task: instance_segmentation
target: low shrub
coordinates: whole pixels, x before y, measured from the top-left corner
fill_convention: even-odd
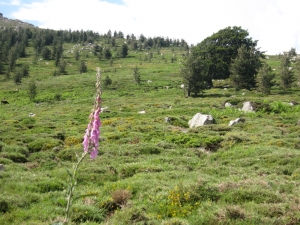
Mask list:
[[[55,191],[61,191],[63,190],[65,185],[60,180],[54,179],[56,180],[48,180],[40,181],[36,183],[33,189],[38,192],[41,193],[45,193]]]
[[[19,153],[2,152],[1,154],[0,152],[0,157],[1,157],[12,160],[13,162],[20,163],[24,163],[28,161],[26,157],[23,154]]]
[[[176,144],[164,141],[159,141],[161,142],[157,143],[157,146],[164,149],[175,149],[177,147]]]
[[[189,128],[188,121],[184,120],[185,119],[174,117],[168,117],[168,123],[172,124],[171,125],[180,127]]]
[[[239,204],[247,202],[254,202],[258,204],[265,203],[278,203],[282,201],[280,197],[275,194],[271,192],[260,190],[252,190],[240,189],[236,189],[236,190],[226,193],[223,194],[221,200],[226,202],[227,203],[235,204]]]
[[[15,153],[19,153],[25,156],[26,157],[30,156],[29,155],[29,151],[27,147],[26,146],[12,145],[5,145],[3,148],[3,152]]]
[[[96,207],[88,205],[81,205],[77,204],[72,206],[72,221],[76,223],[77,224],[79,224],[87,222],[93,222],[100,223],[104,221],[105,219],[105,215],[104,210],[102,210]]]
[[[140,154],[160,154],[162,152],[162,148],[156,146],[150,145],[148,146],[143,146],[136,148],[138,149]]]
[[[29,143],[28,146],[29,151],[30,153],[42,151],[40,150],[46,150],[51,149],[57,146],[63,145],[63,142],[60,140],[52,138],[39,138],[41,139],[34,140],[34,141]]]
[[[32,152],[28,158],[29,161],[32,162],[42,163],[47,162],[53,161],[55,159],[55,155],[51,152],[34,152],[33,154]]]
[[[70,137],[66,137],[64,141],[65,145],[71,147],[71,146],[75,146],[82,143],[83,139],[82,137],[68,136]]]
[[[2,157],[0,153],[0,164],[2,164],[6,165],[11,163],[14,162],[10,159]]]
[[[76,155],[74,149],[69,148],[65,148],[67,149],[64,149],[58,152],[57,157],[62,160],[65,161],[76,161],[77,157],[76,159]]]
[[[0,199],[0,211],[1,213],[5,213],[9,210],[9,206],[7,201],[3,199]]]

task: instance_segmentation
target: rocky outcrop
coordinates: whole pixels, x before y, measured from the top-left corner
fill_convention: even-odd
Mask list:
[[[29,23],[21,21],[22,20],[14,19],[9,19],[5,17],[4,17],[2,13],[0,13],[0,26],[1,28],[10,27],[17,27],[15,28],[22,27],[35,27],[35,26]]]

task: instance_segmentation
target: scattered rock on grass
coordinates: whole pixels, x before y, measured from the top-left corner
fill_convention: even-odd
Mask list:
[[[208,115],[204,114],[199,113],[195,114],[193,118],[188,122],[190,128],[195,127],[197,127],[209,124],[213,124],[214,120],[214,118],[210,115]]]
[[[238,123],[243,122],[244,122],[244,119],[238,118],[234,120],[231,120],[228,126],[232,126]]]
[[[244,102],[243,105],[242,109],[241,110],[245,112],[254,112],[254,109],[251,103],[252,102],[246,101],[248,102]]]

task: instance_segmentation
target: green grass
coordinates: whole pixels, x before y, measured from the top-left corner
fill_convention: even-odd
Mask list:
[[[87,62],[88,72],[80,75],[77,69],[77,63],[72,54],[66,52],[74,46],[66,43],[64,54],[68,63],[66,75],[52,76],[54,69],[53,60],[42,60],[33,65],[33,48],[27,48],[28,57],[18,60],[18,65],[30,63],[30,77],[23,79],[21,85],[16,86],[12,80],[5,80],[3,75],[0,79],[0,98],[7,100],[9,104],[0,106],[0,163],[5,166],[5,171],[0,171],[0,209],[2,224],[50,224],[63,218],[66,201],[67,174],[66,168],[71,169],[76,159],[75,153],[82,154],[81,144],[95,96],[96,66],[101,68],[103,78],[107,75],[113,80],[112,85],[103,89],[103,107],[108,107],[109,112],[101,113],[102,121],[100,155],[94,160],[86,159],[78,170],[78,184],[75,190],[76,195],[92,195],[77,200],[72,209],[73,224],[188,224],[192,225],[205,224],[300,224],[299,200],[300,162],[299,119],[300,105],[290,106],[289,101],[299,101],[299,88],[295,87],[289,92],[283,93],[278,87],[274,87],[270,96],[264,96],[255,91],[235,91],[231,88],[225,89],[219,86],[228,85],[229,81],[214,81],[217,88],[207,90],[203,96],[198,98],[186,98],[180,88],[181,81],[180,72],[182,57],[180,48],[160,50],[167,62],[154,50],[151,62],[144,60],[145,52],[130,52],[126,59],[113,59],[113,65],[107,60],[100,60],[86,50],[81,53],[80,59]],[[187,122],[198,112],[213,115],[216,124],[191,129],[187,127]],[[38,94],[34,102],[30,102],[27,91],[30,80],[36,81]],[[245,113],[239,110],[245,100],[255,102],[256,113]],[[134,83],[133,70],[136,66],[140,68],[142,81],[140,86]],[[266,62],[273,68],[279,68],[280,60],[277,56],[271,56]],[[118,206],[115,194],[120,189],[127,201]],[[246,121],[228,128],[229,121],[238,118],[242,118]],[[224,108],[225,101],[233,104],[233,108]],[[173,52],[177,57],[177,61],[170,63]],[[165,117],[172,118],[170,123],[165,123]],[[142,110],[146,110],[146,114],[138,114]],[[35,117],[30,117],[28,113],[35,113]]]

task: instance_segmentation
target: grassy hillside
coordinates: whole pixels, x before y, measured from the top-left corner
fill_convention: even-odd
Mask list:
[[[112,80],[112,84],[103,88],[103,105],[108,111],[101,114],[102,122],[100,156],[94,160],[86,159],[78,171],[78,184],[75,190],[76,195],[86,195],[75,202],[72,211],[73,224],[108,224],[112,225],[131,224],[191,224],[300,224],[300,218],[300,152],[299,125],[300,105],[290,106],[290,102],[300,102],[298,86],[285,93],[275,86],[271,95],[265,96],[255,91],[236,91],[228,86],[228,81],[215,81],[215,88],[206,91],[203,96],[196,98],[185,98],[181,85],[180,71],[183,51],[180,47],[135,52],[131,51],[125,59],[100,60],[92,54],[89,45],[64,44],[64,57],[67,62],[67,75],[53,76],[54,60],[38,60],[35,64],[33,47],[26,48],[27,57],[17,60],[17,67],[25,63],[30,64],[30,76],[17,85],[11,80],[6,80],[4,74],[0,79],[0,99],[10,103],[0,105],[0,162],[6,169],[0,172],[0,200],[1,224],[50,224],[63,219],[66,202],[67,175],[66,168],[71,170],[76,158],[75,153],[82,154],[82,142],[95,95],[96,67],[100,67],[103,80],[108,75]],[[198,112],[213,115],[215,124],[189,129],[187,123]],[[80,61],[76,61],[71,51],[80,48],[80,59],[87,63],[88,73],[79,74],[78,65]],[[37,84],[37,95],[35,101],[30,101],[27,93],[31,80]],[[256,113],[245,113],[239,110],[244,101],[251,101],[255,107]],[[278,71],[280,61],[277,56],[271,56],[266,62]],[[141,85],[135,83],[133,73],[135,67],[141,69]],[[229,127],[229,121],[238,118],[243,118],[245,122]],[[225,102],[229,102],[234,106],[226,109]],[[170,123],[165,123],[165,117],[172,118]],[[151,52],[154,58],[148,58]],[[139,114],[143,109],[146,114]]]

